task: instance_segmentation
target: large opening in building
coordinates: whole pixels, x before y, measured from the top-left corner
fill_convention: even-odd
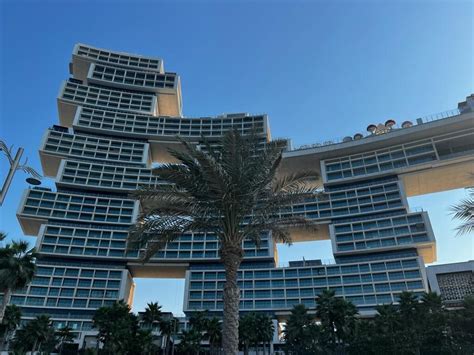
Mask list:
[[[165,278],[134,278],[135,286],[135,290],[132,309],[135,313],[144,311],[148,303],[152,303],[157,302],[162,308],[162,312],[172,312],[175,317],[184,316],[183,310],[183,306],[185,283],[185,279]]]
[[[417,196],[409,197],[408,201],[411,211],[425,211],[429,213],[432,228],[436,239],[436,250],[437,260],[432,264],[441,264],[455,262],[459,260],[472,260],[474,257],[474,242],[471,236],[467,235],[457,236],[457,228],[460,224],[459,220],[454,220],[450,208],[451,206],[468,197],[468,189],[455,189],[452,190]]]

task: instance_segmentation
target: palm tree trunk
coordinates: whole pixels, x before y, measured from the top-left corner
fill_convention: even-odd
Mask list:
[[[64,343],[65,342],[65,338],[62,338],[61,341],[59,350],[59,354],[61,355],[63,353]]]
[[[224,264],[226,279],[223,295],[224,310],[223,317],[223,330],[222,334],[223,338],[223,350],[226,355],[238,355],[238,343],[239,313],[240,291],[237,282],[237,273],[243,256],[243,252],[240,245],[230,245],[222,245],[221,250],[221,260]]]
[[[0,311],[0,324],[2,323],[5,313],[6,308],[12,292],[10,288],[6,288],[8,289],[3,290],[3,295]]]
[[[8,351],[10,346],[10,343],[12,340],[16,330],[15,330],[8,332],[8,333],[5,339],[6,341],[5,346],[5,350]]]
[[[0,346],[0,350],[8,350],[7,341],[9,332],[5,331],[4,336],[3,334]]]

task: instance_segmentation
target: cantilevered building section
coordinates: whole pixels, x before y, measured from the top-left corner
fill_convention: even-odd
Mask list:
[[[267,115],[229,114],[216,117],[183,118],[180,80],[178,74],[166,72],[161,59],[108,51],[78,43],[74,49],[70,70],[71,77],[62,84],[58,98],[59,124],[46,130],[39,149],[44,175],[55,179],[56,191],[37,187],[25,191],[17,215],[24,234],[38,236],[38,271],[30,286],[12,296],[11,302],[21,306],[25,317],[30,319],[39,314],[50,313],[57,326],[68,325],[83,335],[90,333],[95,309],[122,299],[132,303],[134,286],[133,277],[185,278],[184,312],[188,315],[201,309],[221,314],[224,271],[219,262],[219,243],[212,233],[186,232],[144,264],[140,262],[137,251],[125,251],[127,231],[135,222],[140,209],[139,203],[127,196],[140,186],[166,184],[151,173],[152,164],[173,161],[167,149],[178,148],[177,134],[195,145],[202,144],[202,135],[213,145],[228,129],[238,129],[243,135],[256,131],[264,143],[271,139]],[[316,233],[292,231],[294,241],[331,240],[336,263],[326,265],[317,260],[293,262],[286,268],[277,267],[276,245],[270,233],[264,233],[260,249],[249,241],[244,241],[245,259],[239,274],[242,311],[262,310],[274,314],[275,318],[284,318],[295,304],[301,303],[314,308],[316,295],[328,288],[357,305],[362,315],[374,314],[375,305],[395,302],[399,293],[406,289],[418,293],[429,290],[424,265],[436,260],[435,238],[426,212],[410,211],[406,197],[416,195],[469,186],[469,172],[474,172],[474,97],[470,96],[453,112],[440,119],[429,121],[418,119],[416,123],[404,122],[401,128],[395,128],[391,120],[384,125],[371,125],[367,136],[346,137],[343,142],[312,146],[294,150],[288,146],[284,154],[282,174],[310,168],[320,171],[326,197],[287,207],[283,213],[304,215],[317,221],[320,227]]]

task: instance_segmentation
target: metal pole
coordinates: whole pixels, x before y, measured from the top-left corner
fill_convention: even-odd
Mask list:
[[[10,186],[21,159],[24,149],[20,147],[17,151],[13,162],[10,166],[10,168],[7,176],[0,193],[0,206],[2,205],[5,198],[7,192]]]

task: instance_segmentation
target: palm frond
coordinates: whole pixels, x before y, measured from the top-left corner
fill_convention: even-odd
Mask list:
[[[460,220],[461,224],[456,228],[458,236],[466,234],[474,233],[474,189],[468,189],[469,197],[461,200],[458,204],[451,206],[450,210],[454,218]]]
[[[314,184],[319,174],[309,171],[287,175],[280,179],[277,175],[281,160],[281,142],[270,142],[262,144],[261,136],[256,135],[244,136],[235,131],[228,131],[215,147],[203,137],[202,142],[202,149],[181,139],[182,149],[170,151],[180,164],[165,164],[153,170],[154,174],[159,177],[161,183],[156,186],[142,187],[131,195],[140,201],[141,213],[135,226],[130,231],[127,246],[142,249],[144,259],[149,258],[168,243],[188,231],[204,231],[216,234],[221,244],[241,248],[244,239],[254,241],[258,247],[262,233],[270,231],[276,239],[291,244],[289,229],[294,228],[317,229],[315,223],[303,216],[284,213],[283,208],[310,200],[315,200],[321,197]],[[312,181],[312,185],[308,185],[308,181]]]

